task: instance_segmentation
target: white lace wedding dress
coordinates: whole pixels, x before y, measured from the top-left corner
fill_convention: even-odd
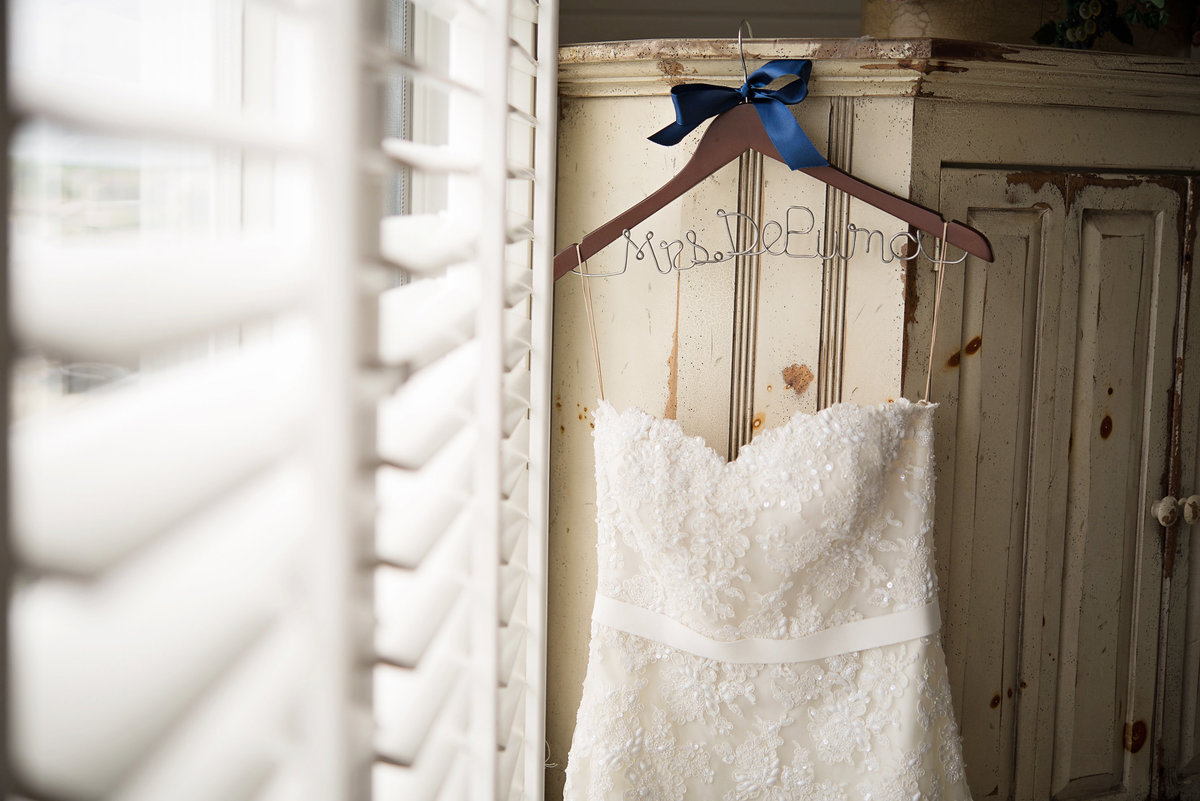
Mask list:
[[[762,433],[731,464],[672,420],[660,420],[634,407],[620,413],[601,401],[595,425],[599,575],[588,668],[567,769],[566,800],[842,801],[956,801],[969,798],[940,639],[932,549],[932,405],[901,400],[868,407],[840,404]]]

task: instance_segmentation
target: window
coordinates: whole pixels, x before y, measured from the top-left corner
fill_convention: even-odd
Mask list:
[[[280,0],[26,0],[9,4],[10,208],[7,259],[15,347],[8,437],[10,758],[16,792],[29,799],[294,798],[537,798],[541,779],[545,502],[553,123],[554,2],[312,2]]]

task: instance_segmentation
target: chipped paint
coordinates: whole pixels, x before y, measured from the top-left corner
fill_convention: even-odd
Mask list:
[[[663,75],[669,85],[673,86],[687,82],[684,76],[689,72],[680,61],[671,59],[660,59],[657,64],[659,70]]]
[[[919,72],[923,75],[928,75],[936,72],[957,73],[963,73],[968,71],[968,66],[952,65],[944,61],[900,59],[893,61],[861,64],[860,69],[869,70],[914,71]]]
[[[782,377],[786,385],[795,392],[798,396],[803,394],[811,384],[815,377],[811,369],[806,364],[793,364],[783,369],[782,373]]]
[[[1145,744],[1147,737],[1147,726],[1144,721],[1140,720],[1131,723],[1126,723],[1124,737],[1124,747],[1131,753],[1137,753]]]
[[[1035,171],[1019,171],[1010,173],[1005,176],[1008,187],[1027,186],[1032,193],[1038,193],[1047,185],[1052,186],[1059,191],[1060,196],[1066,197],[1066,176],[1062,173]]]

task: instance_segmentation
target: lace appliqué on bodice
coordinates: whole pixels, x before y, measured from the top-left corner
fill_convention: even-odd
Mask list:
[[[596,413],[598,594],[670,620],[711,641],[788,640],[931,604],[936,595],[931,547],[933,406],[900,401],[869,407],[841,404],[761,434],[728,464],[699,438],[686,436],[674,420],[660,420],[635,408],[619,413],[602,401]],[[738,664],[705,657],[593,621],[588,671],[567,770],[567,800],[716,799],[723,801],[834,799],[873,801],[968,798],[940,638],[936,634],[810,661]]]

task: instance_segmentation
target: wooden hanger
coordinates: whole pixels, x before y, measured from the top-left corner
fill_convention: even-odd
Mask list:
[[[753,104],[742,103],[714,118],[705,132],[694,154],[681,171],[660,188],[641,201],[557,253],[554,260],[554,276],[556,280],[618,238],[624,230],[629,230],[748,150],[754,150],[778,161],[784,162],[768,135]],[[798,170],[888,213],[918,229],[941,238],[945,221],[938,213],[872,186],[832,166],[816,166]],[[987,262],[994,261],[989,241],[981,233],[959,222],[951,221],[946,229],[946,238],[949,243]]]

